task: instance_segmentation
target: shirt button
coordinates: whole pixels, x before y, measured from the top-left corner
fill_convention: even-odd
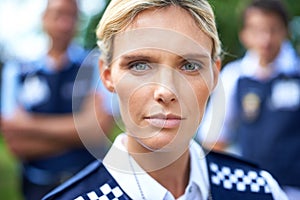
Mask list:
[[[192,193],[192,189],[193,191],[192,187],[189,187],[189,188],[188,192],[191,193]]]

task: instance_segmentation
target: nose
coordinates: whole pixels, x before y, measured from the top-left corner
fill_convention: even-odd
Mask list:
[[[258,39],[260,40],[260,43],[262,47],[268,47],[272,42],[272,35],[271,31],[265,30],[261,33],[261,34]]]
[[[176,76],[175,71],[168,67],[162,67],[165,69],[160,70],[159,77],[158,75],[158,79],[156,82],[157,85],[154,92],[154,98],[157,102],[165,104],[169,104],[169,103],[177,101],[177,97],[175,93],[175,87],[174,76]]]
[[[175,102],[176,100],[176,95],[169,89],[162,85],[159,85],[157,89],[155,90],[154,95],[155,100],[160,103],[167,104],[172,103],[170,102]]]

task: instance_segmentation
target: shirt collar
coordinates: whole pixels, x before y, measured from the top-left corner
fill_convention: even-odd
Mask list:
[[[268,66],[273,68],[272,76],[274,76],[281,73],[288,74],[299,72],[298,67],[299,59],[296,52],[289,41],[284,41],[281,46],[280,52],[279,53],[272,63],[268,64],[270,65]],[[254,51],[248,50],[243,58],[241,62],[242,71],[242,75],[244,76],[251,77],[255,77],[255,75],[257,71],[261,66],[259,64],[259,59],[257,55]]]
[[[127,136],[124,134],[120,134],[115,140],[111,148],[105,157],[103,161],[104,165],[112,176],[117,182],[124,191],[133,199],[142,199],[140,190],[136,179],[133,173],[132,167],[130,166],[129,159],[131,159],[134,170],[142,191],[146,199],[167,200],[175,199],[170,192],[145,172],[129,155],[122,141]],[[191,169],[189,182],[185,192],[184,196],[188,195],[189,190],[192,186],[195,190],[191,192],[199,192],[195,195],[201,195],[203,199],[207,199],[208,195],[208,173],[206,165],[206,160],[202,149],[195,141],[191,141],[190,149]]]
[[[201,192],[202,199],[207,199],[209,194],[208,192],[209,190],[209,186],[208,173],[206,161],[205,156],[205,154],[202,148],[193,140],[192,139],[190,146],[190,147],[191,169],[189,183],[187,189],[194,184]],[[184,194],[187,194],[187,190],[186,193]]]
[[[65,69],[68,69],[72,67],[73,66],[69,63],[81,63],[84,59],[87,54],[87,53],[83,48],[78,45],[74,44],[76,43],[71,43],[67,49],[66,54],[67,60],[68,58],[69,62],[65,67]],[[47,73],[51,73],[56,72],[53,67],[54,63],[53,59],[46,54],[39,59],[37,63],[38,64],[37,68]]]

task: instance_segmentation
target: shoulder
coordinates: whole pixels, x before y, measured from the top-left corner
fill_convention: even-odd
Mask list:
[[[55,189],[44,197],[43,200],[60,199],[74,199],[84,193],[91,191],[94,189],[94,185],[97,185],[97,181],[98,177],[93,176],[98,173],[99,176],[104,175],[106,174],[100,171],[106,170],[105,169],[103,165],[100,161],[95,161],[82,170],[76,175],[70,179],[60,186]]]
[[[11,76],[13,76],[19,73],[20,65],[20,63],[15,61],[9,61],[5,63],[4,63],[3,67],[1,73],[2,71],[3,76],[5,77],[9,76],[11,79]]]
[[[236,72],[237,69],[241,68],[241,64],[243,59],[241,58],[236,60],[235,60],[226,64],[222,69],[221,73],[224,74]]]
[[[79,45],[73,42],[73,43],[70,44],[67,50],[67,53],[69,58],[71,62],[76,63],[82,63],[88,54],[90,52]]]
[[[212,192],[215,197],[222,196],[228,196],[227,200],[228,199],[273,199],[274,196],[280,196],[275,191],[281,191],[276,181],[267,172],[262,170],[259,166],[255,164],[242,159],[238,157],[226,154],[214,152],[210,152],[207,156],[207,163],[211,186]]]
[[[223,153],[212,151],[207,154],[207,159],[209,163],[215,163],[219,165],[228,165],[234,167],[250,168],[253,169],[259,169],[258,165],[256,164],[243,159],[241,157],[231,154]]]
[[[234,85],[240,77],[241,75],[242,77],[243,70],[241,66],[242,64],[242,59],[238,59],[238,60],[233,61],[224,66],[221,71],[220,76],[223,84],[226,90],[228,89],[227,87],[231,88],[231,87],[235,86]]]
[[[70,179],[60,186],[55,189],[44,197],[43,200],[57,199],[57,197],[61,196],[67,193],[73,193],[73,187],[74,187],[79,184],[85,182],[91,174],[95,173],[99,168],[101,168],[102,163],[98,161],[95,161],[89,165],[84,169],[81,171],[76,175]]]
[[[95,161],[89,165],[84,169],[72,178],[63,184],[55,189],[43,198],[43,200],[61,200],[70,199],[79,200],[102,199],[115,199],[126,200],[130,199],[127,194],[126,194],[107,170],[101,161]]]
[[[16,61],[10,61],[6,62],[3,66],[2,75],[2,77],[6,77],[8,79],[18,78],[20,76],[33,73],[37,71],[39,68],[39,61],[20,61],[14,60]]]

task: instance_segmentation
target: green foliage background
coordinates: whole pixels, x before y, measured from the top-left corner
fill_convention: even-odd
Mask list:
[[[222,43],[223,44],[223,48],[226,53],[223,60],[223,65],[230,61],[239,57],[244,53],[244,50],[238,39],[238,30],[240,15],[242,9],[244,5],[249,0],[208,0],[212,5],[216,15],[216,19],[219,32]],[[11,200],[21,200],[19,180],[19,171],[17,162],[8,151],[1,137],[0,138],[0,200],[4,199]],[[90,18],[87,28],[83,32],[84,44],[86,48],[92,48],[96,46],[96,42],[95,31],[97,25],[102,15],[102,12]],[[288,10],[290,13],[291,17],[300,16],[300,11],[299,0],[282,0],[287,6]],[[298,32],[298,37],[293,37],[293,41],[299,48],[300,42],[300,19],[298,25],[294,31]],[[114,135],[120,131],[116,129]],[[109,0],[105,1],[109,3]]]
[[[219,31],[219,35],[221,39],[224,52],[223,65],[230,61],[242,56],[245,50],[239,41],[238,34],[241,13],[244,7],[250,0],[208,0],[211,4],[214,10],[216,17],[217,26]],[[87,48],[92,48],[96,46],[96,42],[95,31],[97,25],[102,16],[103,12],[101,12],[93,17],[90,21],[89,25],[86,32],[84,41]],[[282,0],[286,6],[292,19],[295,16],[300,16],[300,9],[299,0]],[[300,38],[294,38],[295,42],[300,42]],[[110,0],[106,0],[107,4]],[[298,27],[300,31],[300,24]]]
[[[238,57],[242,56],[245,50],[239,41],[238,34],[241,16],[241,13],[249,1],[250,0],[209,0],[213,7],[216,17],[217,26],[219,31],[219,35],[223,45],[223,50],[228,54],[224,56],[223,65],[228,62],[237,58]],[[290,14],[291,19],[296,16],[300,16],[300,9],[299,0],[282,0]],[[297,38],[297,43],[300,39]],[[300,26],[297,27],[300,29]],[[292,42],[296,43],[296,41]],[[293,39],[296,40],[296,38]]]

